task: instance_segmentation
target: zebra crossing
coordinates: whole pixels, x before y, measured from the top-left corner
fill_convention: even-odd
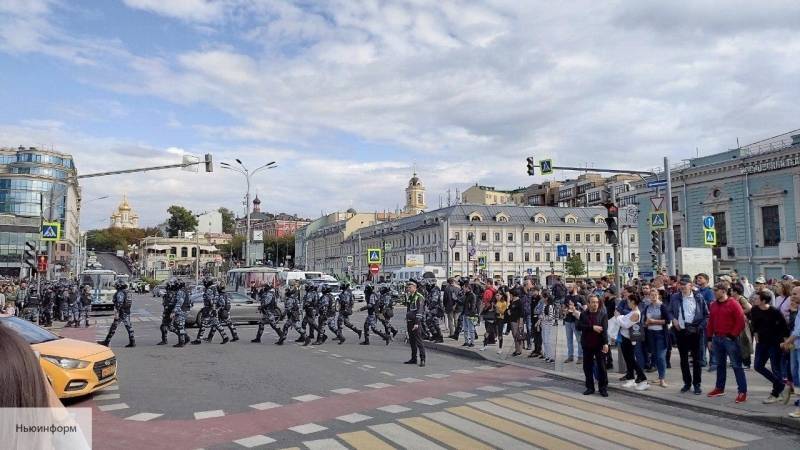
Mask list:
[[[389,420],[374,419],[368,415],[358,414],[358,420],[343,420],[357,428],[329,434],[336,425],[322,423],[299,427],[289,434],[284,431],[273,436],[257,435],[235,441],[236,448],[282,448],[379,450],[400,448],[416,450],[473,449],[477,450],[498,448],[575,450],[592,448],[609,449],[665,450],[678,448],[693,450],[730,449],[745,447],[763,437],[738,430],[631,406],[605,399],[587,397],[559,388],[538,388],[514,392],[486,393],[484,398],[467,398],[463,404],[453,404],[434,411],[415,411],[405,407],[403,413]]]

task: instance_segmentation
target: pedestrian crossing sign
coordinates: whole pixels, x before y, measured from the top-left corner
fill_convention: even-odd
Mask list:
[[[716,231],[713,229],[705,229],[704,232],[704,244],[708,246],[716,246]]]
[[[382,250],[378,248],[372,248],[367,250],[367,264],[382,264]]]
[[[650,230],[659,230],[666,229],[667,227],[666,212],[662,211],[657,212],[650,212]]]
[[[60,238],[60,230],[61,226],[60,222],[43,222],[41,228],[41,241],[58,241]]]
[[[483,270],[487,269],[487,257],[485,256],[478,256],[478,267]]]
[[[544,175],[548,175],[553,173],[552,163],[552,159],[545,159],[547,160],[542,160],[540,161],[540,165],[541,173]]]

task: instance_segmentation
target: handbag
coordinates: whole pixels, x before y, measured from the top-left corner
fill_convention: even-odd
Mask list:
[[[697,325],[691,324],[686,323],[686,322],[683,305],[683,301],[684,300],[680,299],[680,303],[681,315],[683,319],[685,327],[685,331],[690,334],[698,334],[699,332],[699,328]]]
[[[629,339],[633,342],[643,342],[645,339],[643,328],[640,323],[635,323],[629,330]]]

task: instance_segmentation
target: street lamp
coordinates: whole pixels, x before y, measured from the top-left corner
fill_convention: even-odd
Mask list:
[[[262,165],[251,171],[237,158],[235,160],[239,167],[234,166],[225,162],[223,162],[219,165],[224,169],[230,170],[241,174],[245,177],[247,185],[246,202],[246,231],[245,250],[246,254],[245,258],[246,266],[250,266],[250,241],[251,237],[250,208],[250,197],[251,177],[261,170],[264,169],[272,169],[278,167],[275,161]]]

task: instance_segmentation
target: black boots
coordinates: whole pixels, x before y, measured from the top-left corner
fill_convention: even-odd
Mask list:
[[[132,348],[136,346],[135,344],[135,340],[134,339],[130,339],[129,344],[124,347],[127,348]]]

